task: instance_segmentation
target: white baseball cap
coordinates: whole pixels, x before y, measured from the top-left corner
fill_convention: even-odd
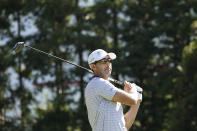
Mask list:
[[[116,54],[111,52],[109,53],[108,53],[105,51],[101,49],[98,49],[94,51],[89,55],[88,59],[88,63],[89,65],[106,57],[107,56],[111,57],[109,58],[113,60],[116,59]]]

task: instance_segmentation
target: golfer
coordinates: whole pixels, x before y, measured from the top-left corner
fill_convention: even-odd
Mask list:
[[[85,89],[85,100],[87,108],[89,122],[91,126],[93,131],[127,131],[132,125],[136,117],[137,112],[140,105],[141,100],[137,91],[136,86],[138,86],[133,83],[132,84],[126,81],[124,81],[124,90],[119,89],[109,82],[108,78],[110,77],[112,69],[112,60],[116,59],[116,55],[113,53],[108,53],[105,51],[101,49],[97,49],[90,54],[88,58],[88,63],[90,67],[94,73],[94,77],[90,80]],[[123,113],[123,109],[121,104],[124,104],[130,106],[130,108],[124,115]]]

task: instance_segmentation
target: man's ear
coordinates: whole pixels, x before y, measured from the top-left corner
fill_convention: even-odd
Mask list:
[[[94,71],[95,67],[95,64],[90,64],[90,68]]]

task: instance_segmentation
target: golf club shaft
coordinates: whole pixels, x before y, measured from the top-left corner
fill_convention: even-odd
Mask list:
[[[83,69],[91,73],[93,73],[91,70],[79,65],[73,63],[69,61],[64,59],[51,54],[38,49],[32,47],[27,45],[24,46],[27,47],[38,52],[45,54],[49,56],[57,59],[65,62],[78,67]]]
[[[89,69],[79,65],[73,63],[69,61],[64,59],[51,54],[43,51],[36,48],[34,48],[30,46],[24,44],[24,47],[26,47],[38,52],[42,53],[49,56],[57,59],[70,64],[85,70],[93,74],[93,71]],[[109,82],[110,81],[113,83],[117,84],[121,86],[124,86],[124,83],[120,81],[116,80],[112,78],[109,78]],[[143,89],[139,87],[137,90],[140,94],[141,93],[143,92]]]

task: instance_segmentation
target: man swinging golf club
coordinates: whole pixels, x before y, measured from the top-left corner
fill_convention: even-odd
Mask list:
[[[90,54],[88,58],[88,63],[94,74],[94,77],[90,80],[85,89],[85,100],[87,108],[89,122],[91,126],[93,131],[127,131],[132,125],[136,117],[138,109],[142,100],[142,94],[137,93],[137,88],[138,86],[133,83],[132,84],[126,81],[124,81],[124,90],[119,89],[116,87],[111,83],[110,82],[108,78],[110,77],[112,69],[112,60],[116,59],[116,55],[113,53],[108,53],[105,51],[101,49],[97,49]],[[121,105],[122,104],[124,104],[130,106],[130,108],[124,115],[123,113],[123,109]]]

